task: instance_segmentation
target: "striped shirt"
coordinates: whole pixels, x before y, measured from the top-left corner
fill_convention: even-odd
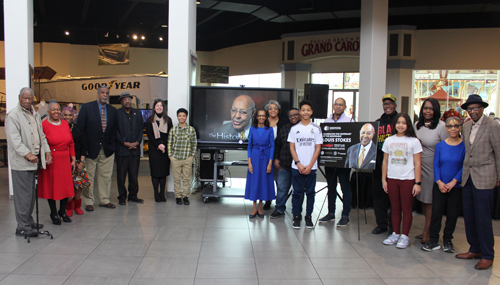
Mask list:
[[[168,145],[168,152],[170,156],[175,158],[179,160],[184,160],[189,157],[194,156],[196,150],[197,144],[197,139],[195,130],[193,127],[186,125],[186,127],[182,128],[178,126],[173,127],[169,132]]]

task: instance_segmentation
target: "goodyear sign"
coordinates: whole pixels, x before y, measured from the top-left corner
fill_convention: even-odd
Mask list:
[[[141,82],[139,81],[126,81],[112,80],[108,82],[103,82],[99,83],[99,82],[82,83],[81,85],[81,89],[84,90],[96,90],[101,86],[109,86],[110,90],[123,90],[136,89],[140,89],[141,87]]]

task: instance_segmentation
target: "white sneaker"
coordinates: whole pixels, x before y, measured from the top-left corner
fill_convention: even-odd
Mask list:
[[[397,243],[396,247],[402,249],[407,248],[409,244],[409,239],[407,235],[401,234],[401,235]]]
[[[388,245],[392,245],[397,243],[400,238],[400,235],[395,233],[394,231],[388,238],[383,241],[383,244]]]

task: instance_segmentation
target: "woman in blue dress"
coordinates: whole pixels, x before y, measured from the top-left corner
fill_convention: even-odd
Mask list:
[[[272,164],[274,151],[274,135],[273,130],[270,126],[268,119],[268,113],[264,110],[259,110],[253,119],[252,126],[249,133],[248,148],[248,168],[245,193],[245,199],[253,201],[253,210],[249,217],[254,219],[257,215],[261,218],[265,217],[262,211],[262,201],[275,200],[274,180],[274,176]],[[257,200],[260,201],[257,208]]]

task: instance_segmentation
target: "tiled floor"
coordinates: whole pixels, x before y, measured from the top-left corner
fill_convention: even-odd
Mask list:
[[[456,260],[453,255],[438,251],[429,253],[420,250],[419,241],[412,238],[422,231],[423,217],[415,213],[410,247],[403,250],[381,244],[383,236],[370,234],[375,225],[373,211],[367,210],[367,225],[361,210],[360,222],[361,242],[357,237],[357,209],[351,211],[351,223],[347,228],[337,229],[334,223],[320,224],[313,230],[305,229],[295,230],[291,229],[291,215],[288,211],[286,218],[271,220],[267,211],[265,219],[247,219],[252,207],[250,202],[235,198],[225,198],[205,204],[198,193],[192,197],[190,206],[176,206],[171,192],[166,203],[154,203],[147,163],[142,162],[140,176],[140,197],[146,199],[145,204],[129,204],[113,210],[96,207],[95,212],[73,217],[73,223],[59,226],[52,225],[48,216],[48,207],[45,201],[40,199],[40,220],[54,236],[53,241],[45,236],[32,239],[30,244],[13,234],[16,226],[13,201],[8,199],[7,172],[5,168],[0,168],[0,284],[183,284],[315,284],[500,284],[500,264],[495,264],[491,270],[477,271],[473,268],[476,261]],[[462,252],[468,249],[464,234],[463,219],[459,219],[454,241],[457,251]],[[324,190],[316,196],[315,220],[318,216],[326,194]],[[114,181],[111,201],[116,202],[116,182]],[[500,222],[494,221],[494,230],[499,233]],[[498,238],[496,251],[500,252]],[[234,186],[242,181],[235,180]],[[318,189],[324,184],[318,182]]]

